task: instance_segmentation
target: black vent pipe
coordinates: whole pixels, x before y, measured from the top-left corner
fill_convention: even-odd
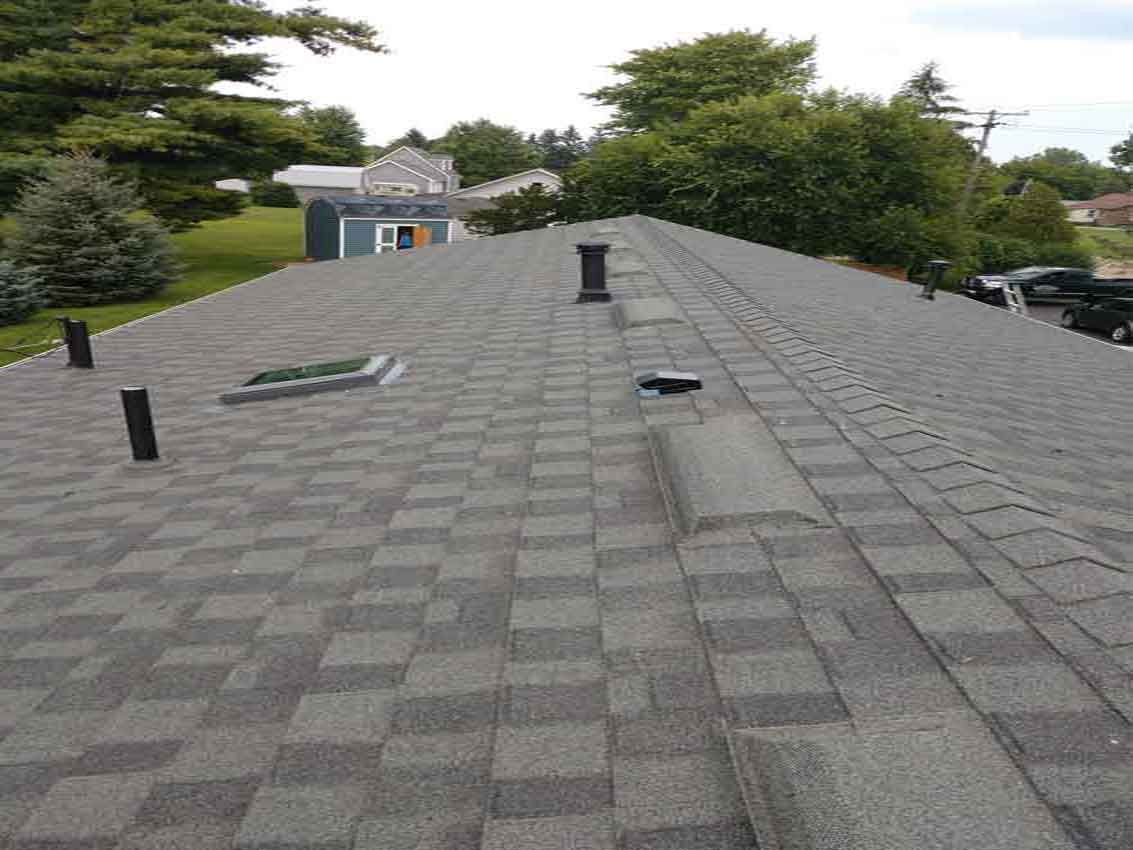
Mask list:
[[[608,302],[612,299],[606,288],[606,255],[610,247],[608,243],[593,241],[577,243],[576,247],[581,259],[581,286],[576,303]]]

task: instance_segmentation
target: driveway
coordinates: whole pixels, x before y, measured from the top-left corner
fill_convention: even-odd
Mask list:
[[[1028,316],[1052,324],[1059,325],[1062,314],[1067,305],[1063,304],[1042,304],[1028,304]],[[1074,332],[1106,344],[1128,349],[1130,346],[1121,346],[1111,342],[1105,335],[1099,332],[1078,330]]]

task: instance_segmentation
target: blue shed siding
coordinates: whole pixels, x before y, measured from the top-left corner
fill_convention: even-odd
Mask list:
[[[429,227],[432,232],[432,242],[443,243],[450,241],[450,223],[445,220],[407,219],[344,219],[344,257],[356,256],[376,253],[378,228],[382,226],[409,226],[421,225]]]
[[[348,220],[343,221],[344,229],[344,249],[343,256],[348,257],[374,253],[376,244],[375,220]]]
[[[339,219],[333,205],[325,200],[318,199],[309,203],[305,211],[305,255],[316,260],[325,260],[338,259],[340,255],[339,235]]]
[[[421,223],[427,224],[432,231],[432,241],[435,243],[443,243],[449,241],[449,222],[445,221],[430,221]]]

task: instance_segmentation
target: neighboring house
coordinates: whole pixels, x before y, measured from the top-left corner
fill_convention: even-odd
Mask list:
[[[541,168],[537,168],[450,192],[446,197],[454,214],[455,224],[454,241],[478,237],[466,229],[465,220],[468,211],[493,206],[493,199],[529,186],[540,185],[552,191],[559,191],[562,186],[562,180],[556,173]]]
[[[225,179],[216,181],[214,185],[218,189],[238,192],[246,194],[250,192],[251,188],[251,182],[245,179],[233,178],[231,179]]]
[[[361,179],[362,190],[366,194],[392,194],[392,188],[400,195],[404,190],[415,194],[446,194],[460,188],[460,175],[454,171],[454,158],[449,154],[433,154],[414,147],[402,146],[364,167]]]
[[[71,370],[61,349],[0,369],[0,684],[3,809],[0,844],[14,848],[536,848],[1118,850],[1133,848],[1133,502],[1133,377],[1129,351],[945,293],[925,302],[915,287],[786,251],[634,215],[335,262],[296,265],[92,338],[96,369]],[[222,407],[217,395],[265,374],[349,374],[381,353],[398,359],[385,384]],[[131,462],[119,394],[124,383],[150,387],[161,462]],[[579,302],[578,242],[609,242],[609,304]],[[669,368],[698,372],[704,388],[688,395],[638,397],[636,375]]]
[[[1073,223],[1090,224],[1101,226],[1122,226],[1133,225],[1133,193],[1110,193],[1088,201],[1075,202],[1068,205],[1068,217]]]
[[[1060,202],[1066,210],[1067,218],[1071,223],[1084,225],[1095,223],[1098,212],[1096,208],[1089,206],[1089,202],[1085,202],[1073,200],[1063,200]]]
[[[298,164],[273,174],[272,179],[277,182],[284,183],[293,187],[301,203],[326,195],[363,194],[362,183],[363,168],[350,166],[329,166],[306,164]]]
[[[448,154],[428,152],[416,147],[402,146],[363,167],[295,165],[274,174],[272,179],[292,186],[303,204],[323,196],[372,195],[395,198],[416,197],[422,200],[442,199],[448,202],[452,225],[447,241],[459,241],[476,237],[465,228],[464,220],[469,212],[491,206],[493,198],[532,185],[543,185],[552,190],[561,189],[562,181],[556,173],[538,168],[461,189],[461,177],[455,170],[453,157]],[[217,188],[248,192],[248,181],[226,180],[216,182]]]
[[[491,199],[510,192],[536,185],[542,186],[551,191],[559,191],[562,186],[562,179],[556,174],[541,167],[450,192],[448,196],[454,198],[469,198],[474,197]]]

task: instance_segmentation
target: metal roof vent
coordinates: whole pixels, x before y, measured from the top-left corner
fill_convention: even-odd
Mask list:
[[[220,394],[219,401],[229,404],[288,396],[303,395],[358,386],[382,385],[394,382],[404,371],[406,366],[389,353],[372,356],[265,371],[256,375],[244,384]]]

